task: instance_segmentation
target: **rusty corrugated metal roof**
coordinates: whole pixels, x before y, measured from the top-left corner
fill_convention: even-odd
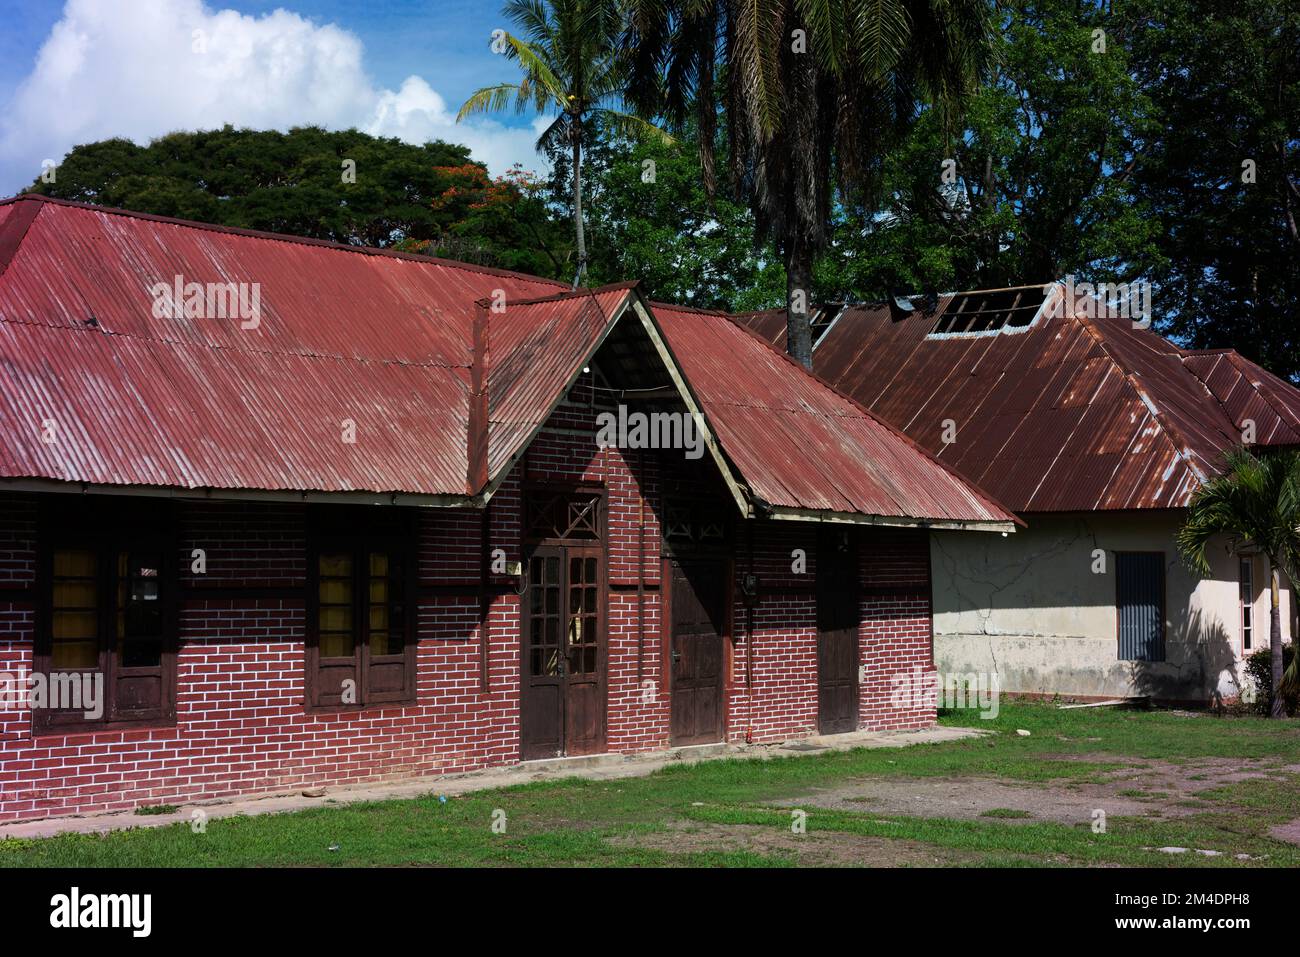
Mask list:
[[[556,400],[581,369],[582,364],[633,295],[630,284],[621,285],[528,301],[507,302],[500,313],[488,313],[489,332],[488,365],[489,428],[488,469],[490,479],[498,477],[514,460],[549,415]]]
[[[3,207],[12,219],[34,207],[38,211],[0,278],[0,406],[6,422],[0,469],[4,476],[90,483],[223,489],[466,495],[467,402],[474,302],[499,290],[513,298],[544,296],[565,288],[561,283],[444,261],[183,222],[53,201],[21,198]],[[255,329],[236,319],[177,319],[155,316],[152,288],[179,275],[185,282],[258,284],[261,312]],[[344,442],[348,422],[355,423],[355,443]],[[56,440],[40,441],[52,421]]]
[[[654,304],[655,316],[722,446],[753,494],[769,506],[803,511],[903,517],[940,523],[1005,523],[1013,520],[1007,511],[949,471],[904,436],[829,387],[759,337],[724,314]]]
[[[435,259],[199,224],[45,199],[22,198],[0,206],[0,405],[4,413],[3,478],[192,490],[394,494],[465,501],[488,490],[540,427],[574,377],[637,296],[630,284],[571,293],[561,283]],[[660,328],[721,447],[721,460],[766,506],[800,512],[1005,526],[1010,515],[885,426],[722,315],[667,308]],[[256,284],[260,301],[256,319],[171,317],[156,310],[158,286],[171,287],[180,282]]]
[[[1145,509],[1185,506],[1204,479],[1220,470],[1223,450],[1241,443],[1241,420],[1254,417],[1260,444],[1294,443],[1300,436],[1300,392],[1233,353],[1186,353],[1153,332],[1126,319],[1094,316],[1066,301],[1062,291],[1060,307],[1048,309],[1030,329],[957,337],[929,337],[950,296],[899,321],[884,304],[847,307],[814,352],[814,368],[822,377],[905,432],[926,449],[1018,512]],[[945,442],[946,422],[954,426],[955,440]]]
[[[1253,425],[1256,443],[1267,445],[1300,445],[1300,390],[1232,350],[1184,350],[1184,364],[1201,380],[1220,403],[1238,430],[1245,430],[1248,423]]]

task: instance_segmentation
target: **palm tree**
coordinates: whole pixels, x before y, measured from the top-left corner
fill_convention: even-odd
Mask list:
[[[1187,518],[1176,539],[1187,566],[1203,576],[1211,573],[1206,551],[1212,536],[1227,534],[1234,549],[1248,547],[1258,549],[1269,562],[1271,598],[1270,640],[1273,696],[1271,718],[1285,717],[1279,586],[1279,573],[1284,570],[1293,583],[1297,581],[1296,570],[1300,568],[1300,451],[1282,450],[1258,457],[1246,448],[1237,448],[1226,453],[1227,472],[1201,485],[1191,501]]]
[[[509,0],[501,12],[521,28],[523,39],[506,32],[496,38],[505,56],[519,64],[524,76],[518,83],[503,83],[478,89],[462,104],[457,121],[475,113],[503,110],[512,100],[517,113],[531,108],[538,113],[559,112],[537,140],[538,151],[549,151],[567,145],[571,152],[573,209],[578,264],[573,286],[578,287],[586,270],[587,258],[583,219],[581,167],[584,145],[603,131],[630,138],[649,137],[669,144],[673,138],[642,118],[617,108],[622,102],[625,72],[619,40],[624,28],[626,10],[621,0]]]
[[[682,128],[689,113],[695,113],[706,188],[715,188],[714,154],[720,99],[732,192],[753,209],[760,240],[773,242],[787,270],[788,352],[811,368],[811,342],[807,306],[814,256],[828,245],[832,207],[835,203],[872,210],[884,153],[915,117],[921,104],[933,104],[948,114],[961,105],[981,77],[991,53],[992,3],[988,0],[628,0],[632,21],[625,42],[629,57],[629,99],[643,116],[665,117],[673,130]]]

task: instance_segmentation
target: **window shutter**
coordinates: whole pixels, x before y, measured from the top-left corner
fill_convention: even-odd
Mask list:
[[[1165,660],[1164,633],[1164,561],[1162,553],[1118,552],[1116,557],[1119,660],[1156,662]]]

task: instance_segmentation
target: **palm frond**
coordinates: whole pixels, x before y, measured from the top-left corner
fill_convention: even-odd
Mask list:
[[[522,83],[516,84],[505,83],[478,89],[468,98],[457,113],[456,119],[458,123],[468,116],[477,113],[498,112],[505,109],[513,96],[516,100],[523,100],[527,95]]]

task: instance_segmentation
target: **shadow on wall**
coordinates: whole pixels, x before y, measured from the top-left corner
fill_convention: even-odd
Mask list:
[[[1237,674],[1235,649],[1221,620],[1207,615],[1202,609],[1189,610],[1185,608],[1171,621],[1166,640],[1166,660],[1161,662],[1132,661],[1128,663],[1132,694],[1158,701],[1185,701],[1199,697],[1209,706],[1217,707],[1240,694],[1240,682]]]

